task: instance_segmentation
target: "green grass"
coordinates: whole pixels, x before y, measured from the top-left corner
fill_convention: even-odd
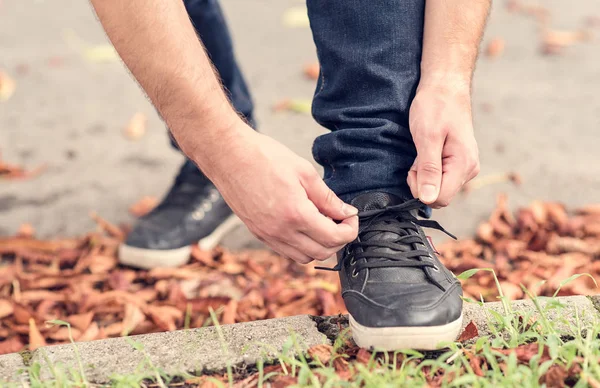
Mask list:
[[[350,344],[348,331],[343,332],[335,341],[327,360],[311,359],[302,352],[297,338],[292,334],[277,359],[275,367],[258,363],[250,379],[260,387],[267,387],[269,381],[285,378],[299,387],[421,387],[425,386],[458,387],[526,387],[549,386],[600,387],[600,327],[597,314],[585,319],[577,313],[574,319],[550,320],[547,316],[552,312],[556,317],[567,308],[556,298],[538,298],[526,292],[534,302],[538,312],[525,314],[514,310],[497,283],[504,312],[500,313],[487,307],[481,302],[470,300],[465,302],[482,304],[488,313],[488,326],[492,334],[466,343],[449,343],[444,351],[423,353],[412,350],[398,351],[394,353],[376,352],[370,355],[364,351],[357,360],[356,353],[357,349]],[[92,387],[98,386],[87,381],[77,349],[77,344],[73,343],[79,366],[71,371],[48,363],[52,377],[44,381],[40,380],[40,365],[34,362],[28,368],[32,387]],[[144,353],[146,361],[137,372],[126,376],[114,376],[109,387],[139,387],[143,385],[157,387],[182,386],[189,375],[181,377],[167,376],[153,365],[148,354]],[[224,374],[194,379],[197,384],[208,379],[219,387],[229,387],[241,378],[229,364]],[[466,279],[477,271],[467,271],[460,276]],[[213,313],[210,317],[217,326],[218,334],[223,336]],[[139,351],[145,351],[132,341],[132,346]],[[564,284],[575,279],[578,275],[565,280]]]

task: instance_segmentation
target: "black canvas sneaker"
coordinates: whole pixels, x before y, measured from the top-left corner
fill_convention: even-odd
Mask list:
[[[123,264],[140,268],[173,267],[185,264],[190,257],[191,245],[198,243],[201,249],[213,249],[227,233],[241,223],[228,206],[214,185],[189,161],[185,161],[172,187],[161,203],[148,214],[140,218],[125,241],[119,248],[119,261]]]
[[[454,275],[441,264],[421,227],[431,227],[449,234],[435,221],[418,219],[417,214],[424,205],[416,199],[404,200],[387,193],[376,192],[360,195],[350,202],[359,210],[359,231],[357,239],[338,253],[338,264],[332,269],[340,271],[342,295],[349,313],[350,326],[354,340],[360,347],[390,351],[407,348],[433,351],[442,342],[455,341],[460,330],[462,321],[462,287]]]

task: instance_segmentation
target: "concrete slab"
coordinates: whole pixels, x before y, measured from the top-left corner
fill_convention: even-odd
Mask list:
[[[308,316],[291,317],[222,326],[222,340],[215,326],[211,327],[152,334],[79,343],[77,345],[86,377],[90,381],[97,383],[108,382],[112,374],[122,374],[141,373],[154,374],[154,367],[169,374],[223,369],[230,365],[254,365],[258,358],[272,359],[290,345],[290,334],[295,333],[299,348],[304,350],[311,346],[327,342],[326,337],[318,331],[315,322]],[[41,348],[35,351],[32,361],[42,364],[41,379],[52,378],[48,362],[66,371],[79,368],[73,345],[59,345]],[[292,350],[291,356],[297,353]]]
[[[589,297],[583,296],[558,297],[553,303],[559,302],[559,305],[550,305],[545,315],[559,333],[563,335],[570,335],[577,326],[577,319],[582,327],[589,327],[600,323],[600,296]],[[491,335],[490,323],[495,322],[490,311],[494,311],[500,314],[504,314],[504,308],[501,302],[489,302],[482,306],[475,303],[465,303],[463,309],[463,320],[461,332],[471,321],[476,325],[480,336]],[[313,317],[317,323],[318,329],[330,339],[335,339],[339,333],[348,327],[348,321],[347,316],[333,316],[329,317]],[[511,303],[512,309],[524,317],[530,314],[534,321],[538,321],[540,316],[532,300],[518,300]],[[551,298],[539,298],[542,310],[546,309]],[[598,309],[594,303],[598,303]],[[560,306],[560,309],[554,308]]]
[[[7,383],[19,383],[27,380],[27,374],[25,370],[26,367],[20,354],[16,353],[11,353],[13,354],[0,355],[0,387],[4,387]]]
[[[546,318],[553,323],[555,329],[562,335],[568,335],[573,334],[578,326],[578,321],[581,327],[590,327],[600,322],[600,316],[598,311],[588,297],[584,296],[571,296],[558,298],[553,301],[549,298],[539,298],[540,306],[545,312]],[[486,303],[484,307],[474,303],[466,303],[463,310],[463,328],[472,321],[477,326],[480,336],[492,335],[489,323],[494,322],[490,309],[504,315],[504,308],[501,302]],[[512,309],[516,312],[520,313],[525,317],[529,313],[534,321],[540,322],[540,315],[532,300],[518,300],[511,303]],[[558,301],[560,305],[553,305]]]
[[[304,316],[291,317],[221,326],[223,339],[221,339],[217,328],[211,327],[79,343],[77,347],[87,379],[96,383],[108,382],[112,374],[152,374],[156,369],[169,374],[221,370],[229,366],[254,365],[259,358],[271,360],[285,349],[291,349],[289,355],[294,355],[300,350],[335,339],[348,325],[347,316],[314,317]],[[600,303],[600,297],[571,296],[554,299],[540,297],[540,305],[546,316],[561,335],[572,335],[578,324],[582,327],[590,327],[600,322],[600,314],[594,303]],[[78,362],[73,344],[42,347],[34,352],[31,362],[42,364],[41,379],[51,379],[49,363],[63,371],[78,371]],[[488,324],[493,321],[490,311],[505,313],[501,302],[491,302],[483,306],[473,303],[465,304],[463,312],[463,329],[470,321],[475,323],[481,336],[493,334]],[[27,377],[18,374],[25,366],[19,354],[0,356],[0,381],[18,382]],[[533,320],[539,320],[539,315],[533,302],[528,299],[511,302],[513,310],[525,317],[530,315]],[[294,332],[298,348],[293,347],[290,338]]]

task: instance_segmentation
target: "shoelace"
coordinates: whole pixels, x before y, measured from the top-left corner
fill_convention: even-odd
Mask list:
[[[431,220],[419,219],[412,215],[411,211],[419,209],[425,206],[419,199],[412,199],[401,204],[388,207],[384,209],[379,209],[363,211],[358,214],[361,221],[357,240],[346,247],[348,253],[333,267],[315,267],[316,269],[332,271],[340,271],[346,259],[351,256],[353,261],[368,259],[357,263],[354,269],[355,274],[365,269],[372,268],[404,267],[421,268],[436,268],[435,264],[420,259],[424,256],[429,256],[429,252],[424,249],[413,249],[412,244],[426,244],[418,232],[417,226],[431,228],[441,231],[456,240],[456,237],[445,229],[436,221]],[[399,235],[395,241],[375,241],[371,239],[361,240],[361,236],[374,232],[390,232]],[[394,252],[366,251],[366,248],[377,248],[388,248]],[[443,290],[442,286],[425,271],[430,281]],[[391,224],[384,221],[398,221]],[[410,231],[417,232],[417,234],[411,234]],[[357,253],[357,248],[363,248]],[[411,249],[406,250],[407,246]]]

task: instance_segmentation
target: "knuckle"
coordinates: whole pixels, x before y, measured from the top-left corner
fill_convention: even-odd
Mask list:
[[[329,250],[322,250],[312,257],[319,261],[324,261],[328,259],[331,255],[329,252]]]
[[[292,224],[294,225],[299,224],[302,218],[301,212],[296,208],[291,208],[284,210],[282,218],[284,223],[285,224]]]
[[[441,174],[441,165],[435,162],[431,161],[423,161],[419,163],[419,170],[422,172],[433,174]]]

